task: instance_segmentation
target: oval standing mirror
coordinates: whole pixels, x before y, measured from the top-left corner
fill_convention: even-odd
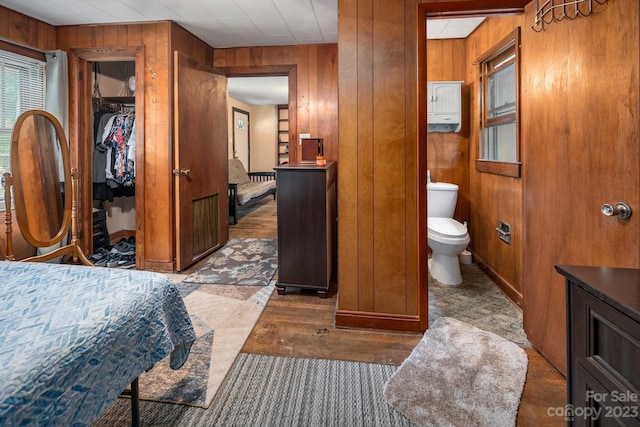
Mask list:
[[[71,189],[71,170],[69,162],[69,150],[63,129],[57,119],[49,112],[38,110],[31,110],[22,114],[17,120],[12,134],[11,151],[11,164],[13,179],[13,194],[17,221],[25,240],[35,247],[47,247],[58,244],[67,236],[71,223],[71,204],[72,200]]]

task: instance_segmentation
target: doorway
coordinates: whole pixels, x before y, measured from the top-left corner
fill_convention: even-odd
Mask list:
[[[76,100],[70,113],[78,124],[77,140],[81,141],[72,152],[73,163],[84,166],[78,169],[78,190],[80,202],[78,207],[79,229],[96,231],[103,218],[97,216],[97,224],[94,224],[94,175],[93,171],[95,130],[93,126],[78,125],[82,123],[92,123],[96,106],[94,99],[96,93],[93,76],[96,70],[96,64],[117,63],[116,68],[124,69],[136,78],[135,84],[138,89],[144,87],[144,53],[144,47],[132,47],[105,51],[101,49],[73,49],[69,56],[69,66],[70,74],[76,72],[79,77],[77,81],[70,80],[70,92],[72,99]],[[126,82],[115,83],[119,88],[110,101],[114,107],[133,110],[137,115],[134,126],[136,135],[144,135],[144,96],[135,96],[138,91],[124,90],[129,83],[128,77]],[[131,235],[135,236],[135,260],[136,268],[141,268],[143,256],[137,248],[144,237],[143,216],[134,214]],[[94,253],[93,235],[82,236],[82,247],[85,253]],[[130,209],[136,212],[142,212],[144,208],[144,200],[141,196],[129,201]],[[136,155],[138,164],[144,149],[144,139],[138,137]],[[139,173],[135,180],[135,188],[144,188],[144,175]],[[108,80],[104,77],[103,84]]]
[[[229,157],[237,157],[241,159],[248,172],[257,172],[272,171],[290,151],[280,154],[278,143],[282,137],[286,140],[295,140],[291,130],[292,126],[288,127],[285,136],[280,132],[279,111],[283,108],[290,110],[293,117],[289,121],[295,120],[295,112],[291,107],[295,102],[296,97],[295,84],[295,76],[296,66],[279,66],[261,67],[262,73],[257,73],[253,67],[242,67],[218,68],[228,76],[230,112],[231,117],[229,126],[233,126],[233,132],[230,136],[229,147]],[[249,115],[248,126],[249,131],[247,161],[243,160],[242,141],[235,138],[239,138],[242,131],[238,128],[238,119],[243,120],[242,113]],[[287,157],[286,161],[293,161],[294,157]]]
[[[107,250],[111,249],[111,240],[127,242],[117,246],[120,257],[120,266],[132,267],[135,263],[136,205],[136,181],[135,94],[136,90],[135,73],[135,61],[131,61],[96,61],[91,63],[92,71],[92,109],[94,132],[91,142],[92,158],[92,226],[93,234],[92,243],[94,255],[101,249]]]

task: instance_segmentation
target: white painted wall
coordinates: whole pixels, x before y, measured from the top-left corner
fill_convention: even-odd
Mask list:
[[[135,232],[136,228],[136,220],[135,197],[116,197],[113,202],[105,201],[104,206],[107,217],[106,216],[107,229],[110,235],[112,235],[120,231],[130,231]]]
[[[276,128],[277,117],[276,119],[277,110],[274,104],[269,106],[255,106],[252,108],[251,117],[252,124],[251,129],[251,167],[252,171],[272,171],[276,164],[276,139],[277,135]]]
[[[249,112],[250,116],[250,167],[251,171],[272,171],[276,164],[276,105],[264,106],[254,106],[246,104],[232,98],[228,98],[228,157],[233,158],[233,130],[232,111],[233,107]]]

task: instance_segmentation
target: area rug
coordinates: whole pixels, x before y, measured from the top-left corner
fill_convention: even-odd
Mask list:
[[[528,361],[525,351],[517,345],[492,333],[484,331],[456,319],[447,317],[440,317],[428,329],[418,345],[385,385],[384,398],[398,411],[421,426],[515,426],[517,412],[526,376]]]
[[[273,277],[277,268],[277,241],[273,239],[245,238],[235,238],[230,240],[221,248],[212,254],[201,267],[187,277],[183,282],[206,284],[223,284],[253,286],[267,286]]]
[[[382,391],[385,383],[391,376],[398,366],[322,359],[298,358],[240,353],[223,384],[207,410],[179,405],[170,405],[154,402],[140,402],[141,426],[218,426],[223,427],[232,426],[307,427],[330,426],[395,427],[416,427],[413,423],[386,403]],[[130,401],[121,398],[105,411],[93,427],[104,427],[118,425],[130,425]]]
[[[205,285],[182,283],[176,284],[181,293],[197,336],[187,361],[181,369],[175,371],[169,367],[168,358],[155,365],[149,371],[142,374],[139,379],[140,399],[191,405],[204,408],[208,407],[257,321],[275,287],[275,281],[266,286],[262,287],[249,286]]]

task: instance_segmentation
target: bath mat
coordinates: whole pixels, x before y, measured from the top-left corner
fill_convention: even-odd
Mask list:
[[[426,331],[421,341],[385,385],[384,396],[388,403],[411,420],[421,426],[514,426],[526,376],[528,361],[525,351],[517,345],[495,334],[484,331],[453,318],[441,317]]]

